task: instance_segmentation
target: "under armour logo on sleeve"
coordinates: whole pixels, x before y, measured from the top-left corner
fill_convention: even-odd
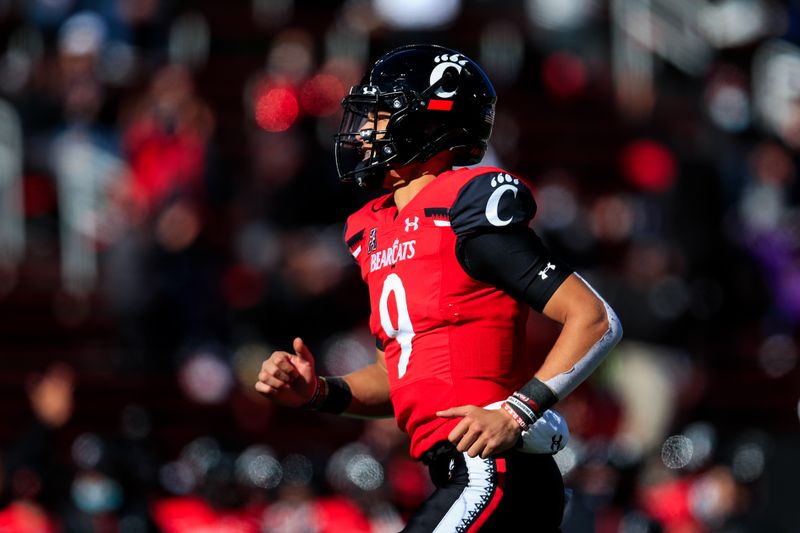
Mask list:
[[[544,268],[538,272],[538,275],[542,278],[540,279],[544,280],[548,278],[548,276],[547,272],[551,270],[555,270],[556,266],[552,263],[548,262],[545,268]]]
[[[412,230],[412,228],[415,232],[418,228],[419,217],[417,216],[416,215],[412,221],[410,217],[406,217],[405,222],[405,231],[408,232]]]

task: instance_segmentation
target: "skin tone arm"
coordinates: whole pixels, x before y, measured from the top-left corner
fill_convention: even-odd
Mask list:
[[[583,281],[573,274],[563,282],[550,299],[542,311],[544,315],[562,324],[562,331],[535,377],[543,381],[570,370],[604,334],[608,327],[607,315],[603,303]],[[480,456],[484,458],[511,448],[516,442],[521,432],[520,426],[503,410],[486,410],[474,405],[465,405],[438,412],[438,416],[450,418],[463,417],[447,438],[462,452],[466,452],[472,457]]]
[[[296,338],[293,343],[294,353],[279,351],[274,352],[262,364],[255,387],[258,392],[279,404],[290,407],[301,407],[311,399],[315,391],[317,376],[313,357],[309,349],[300,338]],[[376,362],[344,376],[344,379],[350,387],[353,399],[345,413],[354,416],[377,417],[392,416],[393,412],[389,396],[389,384],[384,351],[376,350]]]

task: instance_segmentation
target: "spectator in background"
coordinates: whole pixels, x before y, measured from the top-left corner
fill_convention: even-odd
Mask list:
[[[65,22],[59,31],[59,84],[64,124],[51,143],[51,163],[56,177],[59,201],[62,275],[65,292],[82,300],[95,288],[98,276],[97,246],[112,239],[114,231],[108,224],[116,218],[113,205],[109,202],[113,188],[119,184],[125,173],[125,166],[118,154],[116,134],[99,126],[95,121],[103,104],[104,89],[97,77],[96,64],[105,39],[105,22],[97,15],[88,11],[74,15]]]
[[[130,169],[127,179],[117,191],[119,202],[126,211],[126,230],[119,237],[107,260],[108,292],[111,305],[125,326],[122,333],[127,354],[126,363],[137,367],[170,366],[185,341],[213,337],[219,328],[208,325],[225,309],[223,304],[204,305],[198,302],[199,295],[217,294],[213,291],[215,271],[212,258],[201,239],[206,202],[207,158],[216,119],[209,107],[196,93],[191,74],[186,67],[169,63],[155,73],[147,92],[121,112],[119,124],[123,139],[124,154]],[[164,283],[150,283],[155,278]]]
[[[25,247],[24,212],[22,177],[22,134],[20,118],[15,109],[4,100],[0,98],[0,151],[3,155],[0,159],[0,295],[14,287],[18,265],[24,257]]]
[[[131,168],[130,192],[136,213],[144,215],[158,211],[167,202],[177,196],[192,198],[202,197],[203,191],[203,181],[209,140],[214,128],[214,117],[208,106],[196,95],[191,75],[185,67],[173,64],[161,68],[154,76],[148,93],[122,117],[125,152]]]

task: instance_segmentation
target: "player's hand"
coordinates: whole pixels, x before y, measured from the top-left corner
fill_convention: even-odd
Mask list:
[[[523,429],[507,414],[501,410],[486,410],[473,405],[465,405],[437,412],[437,416],[447,418],[464,417],[448,435],[448,440],[454,444],[459,452],[466,452],[471,457],[487,458],[493,455],[514,447]]]
[[[300,337],[293,341],[294,354],[283,351],[275,351],[262,364],[255,387],[258,392],[280,404],[290,407],[300,407],[307,403],[312,397],[315,390],[317,378],[313,356]]]

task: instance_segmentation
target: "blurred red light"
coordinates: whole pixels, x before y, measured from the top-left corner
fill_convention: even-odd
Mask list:
[[[343,84],[339,79],[332,75],[328,74],[318,74],[306,82],[302,88],[300,94],[300,102],[304,110],[313,116],[321,117],[330,115],[337,111],[341,101],[345,94],[345,89]]]
[[[545,59],[542,65],[542,77],[546,88],[557,97],[567,98],[575,96],[585,89],[587,81],[587,72],[583,61],[577,56],[564,52],[558,52],[552,54]]]
[[[267,87],[257,93],[255,105],[255,118],[258,125],[266,131],[275,132],[283,132],[293,125],[299,115],[299,107],[297,98],[292,89],[285,86]]]
[[[226,299],[233,309],[247,309],[253,307],[258,304],[261,300],[265,287],[264,281],[262,275],[243,265],[232,265],[225,273],[223,279],[223,292]]]
[[[672,186],[675,180],[677,165],[674,156],[670,150],[662,144],[652,140],[640,140],[632,143],[623,149],[621,156],[621,163],[623,171],[627,180],[641,189],[657,192],[663,192]]]

